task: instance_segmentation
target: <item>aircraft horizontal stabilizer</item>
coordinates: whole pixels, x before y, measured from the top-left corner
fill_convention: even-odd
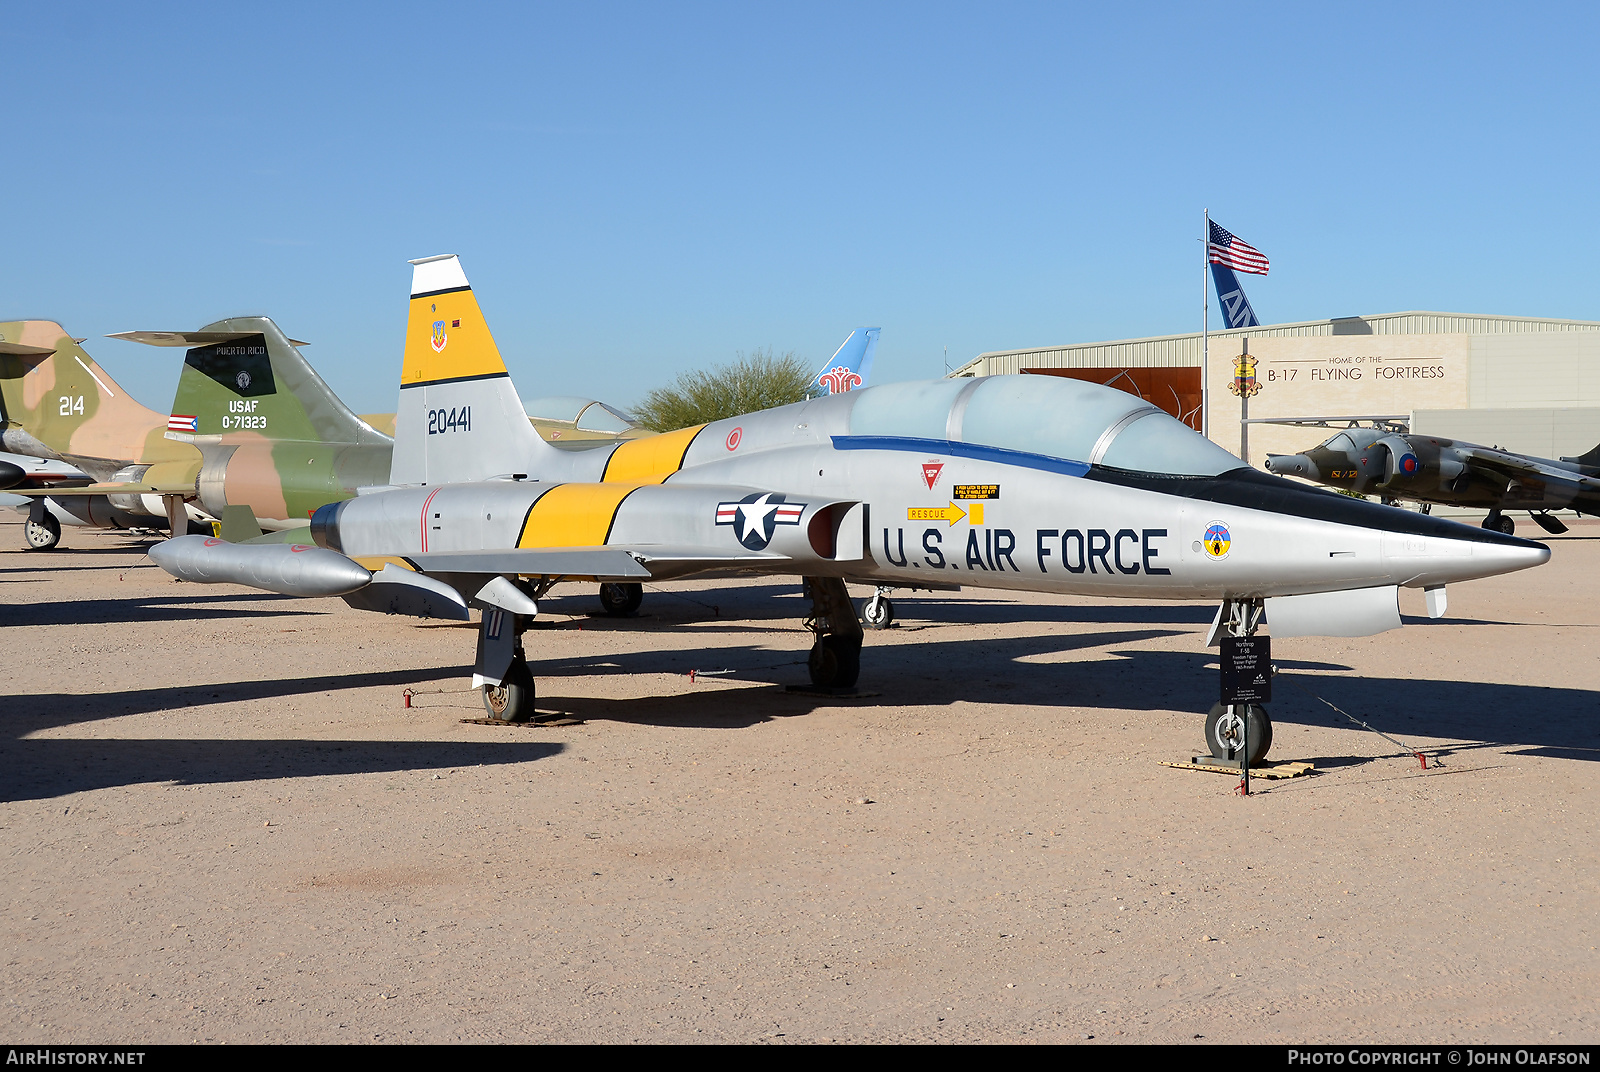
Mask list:
[[[106,337],[161,347],[185,347],[192,348],[216,345],[253,337],[260,332],[196,331],[167,332],[163,331],[129,331],[109,335]],[[290,344],[298,347],[310,345],[304,341],[289,339]]]
[[[17,356],[40,356],[55,354],[54,348],[36,346],[13,342],[0,341],[0,354],[5,354]]]

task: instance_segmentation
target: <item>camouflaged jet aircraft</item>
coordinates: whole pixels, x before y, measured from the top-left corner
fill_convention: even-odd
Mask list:
[[[1488,510],[1481,527],[1510,535],[1515,522],[1503,511],[1527,509],[1540,527],[1555,535],[1567,531],[1567,526],[1547,511],[1563,508],[1600,516],[1600,445],[1581,456],[1544,459],[1452,439],[1373,428],[1353,427],[1337,433],[1313,449],[1294,455],[1267,455],[1266,468],[1274,474],[1296,476],[1359,494],[1377,493],[1386,501],[1401,500],[1423,502],[1425,511],[1435,504]]]
[[[35,498],[25,533],[31,547],[48,550],[59,541],[62,524],[131,529],[161,527],[177,532],[220,518],[228,505],[248,505],[265,529],[303,529],[313,508],[387,478],[391,441],[350,412],[299,353],[297,346],[266,317],[242,317],[219,321],[192,332],[126,332],[112,337],[187,350],[171,414],[164,416],[137,403],[55,323],[38,320],[0,324],[0,446],[17,453],[69,463],[93,477],[94,483],[75,488],[54,487],[25,492]]]
[[[390,484],[317,509],[310,526],[316,546],[240,546],[196,535],[153,546],[149,556],[174,576],[305,596],[341,595],[356,608],[461,621],[482,609],[473,682],[493,717],[515,721],[533,715],[535,686],[522,639],[545,590],[563,578],[635,583],[730,568],[808,580],[811,680],[818,688],[851,688],[859,674],[863,632],[844,582],[911,587],[952,584],[1070,594],[1221,601],[1211,634],[1249,635],[1267,619],[1275,636],[1369,634],[1399,626],[1398,587],[1423,587],[1431,615],[1444,614],[1446,584],[1537,566],[1550,556],[1541,544],[1348,498],[1257,472],[1160,410],[1125,392],[1075,380],[1017,376],[886,384],[588,450],[558,450],[533,432],[457,258],[415,261]],[[1240,758],[1246,723],[1252,761],[1271,743],[1265,710],[1216,706],[1206,723],[1212,754]]]

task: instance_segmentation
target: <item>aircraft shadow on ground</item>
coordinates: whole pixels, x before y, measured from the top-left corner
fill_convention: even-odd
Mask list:
[[[197,591],[191,596],[143,596],[9,605],[5,611],[5,624],[18,627],[73,624],[131,624],[173,621],[199,621],[236,618],[270,618],[325,613],[325,608],[293,597],[262,593],[218,594]],[[256,608],[263,603],[269,606],[280,605],[282,609]]]
[[[1135,643],[1178,634],[1170,630],[1125,630],[1112,633],[1074,634],[982,640],[936,640],[864,649],[859,690],[882,694],[852,701],[777,691],[709,687],[689,695],[616,700],[565,694],[560,678],[587,674],[669,672],[729,667],[741,672],[718,681],[759,681],[798,685],[806,682],[803,648],[791,654],[747,646],[615,654],[591,661],[535,665],[542,707],[562,709],[579,718],[677,726],[737,728],[836,706],[943,706],[962,701],[1046,708],[1069,707],[1127,711],[1194,711],[1197,743],[1201,718],[1220,693],[1215,652],[1121,650],[1051,661],[1031,661],[1108,645]],[[1322,697],[1370,725],[1403,741],[1410,736],[1475,742],[1453,748],[1522,746],[1543,751],[1526,753],[1577,759],[1600,759],[1600,722],[1586,714],[1600,708],[1600,693],[1592,690],[1309,671],[1347,669],[1336,664],[1281,659],[1270,710],[1274,723],[1366,732],[1314,697]],[[1393,746],[1373,735],[1372,744],[1353,749],[1363,756]],[[1325,757],[1327,767],[1339,764],[1338,757]]]
[[[29,740],[0,743],[0,766],[12,772],[0,785],[0,802],[46,799],[73,793],[145,783],[197,784],[442,769],[530,762],[559,754],[566,746],[548,741],[404,742],[297,740],[117,739]]]
[[[379,686],[399,687],[470,675],[470,666],[134,690],[100,695],[47,694],[12,698],[0,718],[7,739],[0,743],[0,801],[12,802],[122,785],[169,781],[188,784],[458,767],[485,763],[508,764],[544,759],[562,752],[562,744],[542,741],[408,742],[295,740],[125,739],[30,739],[30,733],[64,725],[158,711],[180,711],[194,706]]]

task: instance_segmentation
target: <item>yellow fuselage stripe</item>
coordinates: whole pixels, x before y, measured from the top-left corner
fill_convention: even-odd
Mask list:
[[[576,483],[556,486],[540,497],[530,510],[518,542],[519,547],[599,546],[605,544],[617,512],[623,500],[641,485],[635,484],[603,483]]]
[[[622,482],[638,484],[659,484],[681,468],[689,446],[695,437],[706,425],[701,425],[625,442],[616,449],[608,460],[602,479],[606,482]]]

